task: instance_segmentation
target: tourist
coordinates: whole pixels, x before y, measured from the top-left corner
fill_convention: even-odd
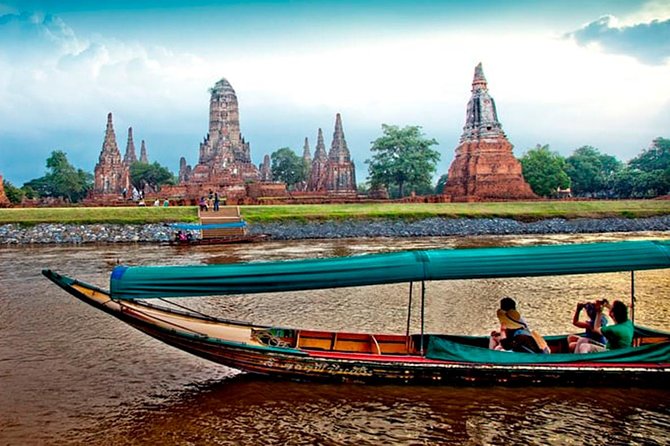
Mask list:
[[[516,302],[511,297],[506,297],[500,300],[500,307],[497,311],[497,317],[501,325],[499,331],[492,331],[489,343],[489,349],[521,352],[536,353],[549,353],[549,349],[543,339],[535,332],[531,332],[526,321],[516,309]]]
[[[580,354],[584,353],[601,352],[607,350],[613,350],[631,347],[634,335],[634,327],[632,323],[628,318],[628,308],[622,301],[617,300],[612,303],[608,314],[615,324],[602,327],[602,317],[596,317],[593,332],[606,338],[607,342],[606,346],[598,345],[591,343],[582,343],[577,346],[575,352]],[[595,309],[597,316],[600,316],[605,306],[600,300],[595,303]]]
[[[123,201],[125,202],[127,198],[127,188],[124,187],[122,191]]]
[[[206,212],[208,210],[208,206],[204,196],[202,196],[199,201],[199,205],[200,211]]]
[[[213,209],[216,213],[217,212],[219,211],[220,201],[219,195],[217,191],[214,195],[214,205]]]
[[[579,344],[584,343],[594,343],[598,345],[604,346],[607,341],[605,337],[600,334],[593,333],[593,329],[595,325],[595,320],[598,315],[596,312],[596,303],[599,303],[604,306],[608,306],[608,300],[604,299],[596,302],[582,303],[583,302],[578,303],[573,316],[573,325],[586,331],[583,336],[575,335],[569,335],[567,339],[570,352],[574,352]],[[585,322],[580,320],[580,316],[582,309],[585,309],[589,320]],[[600,314],[601,319],[601,327],[607,326],[607,319],[605,315]]]
[[[143,207],[147,206],[146,205],[145,201],[142,199],[140,199],[139,203],[138,201],[138,206]]]
[[[163,207],[169,207],[169,201],[166,197],[166,199],[164,199],[163,203]]]
[[[160,200],[157,198],[156,198],[153,204],[154,207],[159,207],[160,205]]]

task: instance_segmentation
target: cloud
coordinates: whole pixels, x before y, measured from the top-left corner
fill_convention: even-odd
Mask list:
[[[606,52],[629,55],[646,64],[653,65],[663,65],[670,57],[670,19],[662,20],[657,19],[647,23],[641,23],[624,26],[620,26],[616,17],[612,16],[604,16],[592,22],[573,32],[566,34],[566,37],[571,38],[581,45],[586,46],[592,44],[596,44]]]

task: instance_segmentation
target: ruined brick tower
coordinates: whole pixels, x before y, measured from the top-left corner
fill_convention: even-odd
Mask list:
[[[266,154],[264,158],[263,162],[260,167],[260,178],[262,182],[272,182],[273,178],[271,168],[271,160],[270,155]]]
[[[498,120],[495,102],[489,94],[481,63],[476,66],[472,86],[472,95],[467,107],[466,120],[459,146],[455,149],[455,157],[449,169],[447,182],[443,193],[450,196],[452,201],[520,200],[537,198],[523,178],[521,165],[512,152],[513,146],[508,140]]]
[[[139,161],[142,163],[148,164],[149,163],[145,141],[146,140],[142,140],[141,143],[140,157]]]
[[[123,161],[128,166],[138,161],[136,154],[135,145],[134,146],[132,126],[128,128],[128,137],[126,150]]]
[[[330,151],[328,155],[328,162],[325,186],[326,190],[330,193],[337,194],[356,194],[355,168],[353,163],[350,158],[350,153],[347,146],[342,126],[341,117],[339,113],[336,116],[335,127]]]
[[[128,170],[122,159],[117,144],[112,119],[112,113],[108,113],[107,122],[105,135],[101,152],[99,157],[99,161],[96,165],[94,171],[94,183],[93,194],[120,194],[128,182]],[[128,135],[132,135],[131,131]]]
[[[255,181],[259,180],[259,172],[257,168],[251,161],[249,144],[245,141],[240,132],[238,99],[235,92],[230,83],[225,79],[220,79],[211,90],[209,121],[209,132],[200,145],[198,163],[192,170],[189,181],[193,183],[228,184],[241,184],[248,180]]]
[[[3,178],[1,174],[0,177],[0,207],[6,207],[10,205],[10,202],[6,195],[4,188]]]
[[[326,187],[326,181],[328,162],[328,154],[327,154],[323,137],[323,133],[320,127],[318,131],[317,143],[315,149],[314,156],[311,165],[310,174],[307,187],[307,191],[325,191]]]

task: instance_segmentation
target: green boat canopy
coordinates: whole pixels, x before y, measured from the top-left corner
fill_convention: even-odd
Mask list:
[[[630,241],[625,242],[468,249],[408,251],[360,256],[290,261],[247,263],[221,265],[116,267],[112,273],[109,287],[114,299],[140,299],[173,297],[241,294],[349,287],[417,281],[515,277],[580,274],[670,268],[670,241]]]

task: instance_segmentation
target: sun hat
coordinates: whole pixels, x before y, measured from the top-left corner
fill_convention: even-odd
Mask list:
[[[500,308],[497,312],[497,316],[502,325],[503,325],[508,329],[512,329],[525,328],[525,325],[521,321],[521,316],[518,311],[513,309],[505,311]]]

